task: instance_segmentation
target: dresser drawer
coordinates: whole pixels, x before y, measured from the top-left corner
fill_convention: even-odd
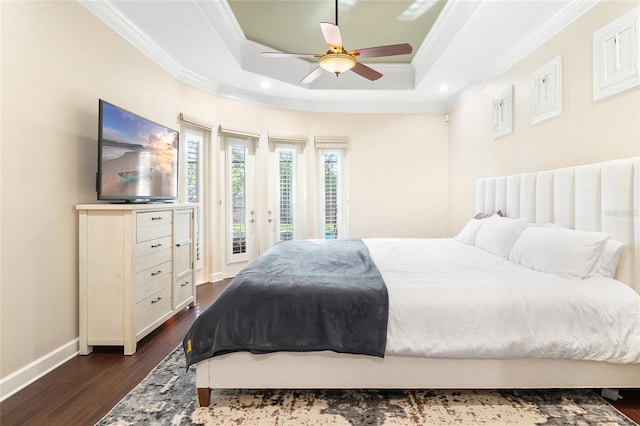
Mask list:
[[[169,261],[158,265],[155,265],[147,269],[140,271],[135,274],[134,287],[142,285],[148,282],[161,277],[167,276],[172,277],[172,263],[173,262]]]
[[[171,235],[167,237],[159,238],[137,243],[135,247],[135,256],[138,257],[163,250],[171,247],[172,241]]]
[[[145,298],[135,304],[134,313],[134,321],[136,334],[165,315],[171,312],[172,308],[171,303],[171,289],[170,286]]]
[[[172,251],[170,247],[166,249],[141,256],[135,258],[135,271],[136,273],[153,267],[169,261],[172,259]]]
[[[171,287],[172,279],[171,262],[166,263],[161,265],[141,272],[136,275],[134,286],[134,301],[138,302],[147,297],[167,287]]]
[[[188,274],[175,281],[174,287],[174,308],[176,307],[193,295],[193,274]]]
[[[165,237],[171,237],[172,233],[172,223],[166,224],[159,224],[150,226],[140,227],[136,228],[136,243],[140,243],[148,241]]]
[[[136,224],[137,228],[165,224],[172,224],[172,211],[156,211],[154,212],[143,212],[137,213],[136,220]]]

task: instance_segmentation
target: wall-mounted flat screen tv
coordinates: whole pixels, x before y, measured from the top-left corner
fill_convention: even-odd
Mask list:
[[[98,199],[125,202],[143,202],[177,200],[178,180],[178,155],[179,135],[177,131],[147,119],[100,99],[99,104],[98,167],[97,184]]]

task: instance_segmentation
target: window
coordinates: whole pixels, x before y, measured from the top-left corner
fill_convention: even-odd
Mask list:
[[[269,136],[269,147],[270,153],[269,168],[268,201],[269,205],[268,214],[268,234],[266,243],[268,248],[278,242],[305,238],[305,229],[304,224],[305,212],[304,193],[305,183],[303,154],[305,149],[306,139],[301,137],[289,137]]]
[[[319,179],[321,187],[319,204],[320,206],[320,237],[326,239],[346,238],[348,233],[346,223],[347,214],[346,209],[347,205],[346,198],[345,172],[346,150],[342,149],[320,149],[320,174]]]
[[[246,148],[242,146],[231,146],[231,162],[230,166],[231,176],[231,198],[232,220],[232,254],[246,253],[247,248],[246,243],[247,232],[246,213],[247,196],[246,187]]]
[[[202,190],[201,186],[202,166],[201,154],[203,146],[203,135],[199,132],[186,132],[186,158],[187,162],[186,179],[186,200],[191,203],[202,203]],[[202,220],[201,215],[201,208],[196,208],[195,231],[196,232],[194,249],[196,263],[200,262],[202,257],[200,239],[200,233]]]
[[[338,237],[338,188],[339,166],[339,158],[337,152],[323,152],[324,188],[323,194],[324,198],[324,239],[334,239]]]
[[[184,151],[184,157],[183,164],[184,170],[182,187],[184,192],[181,198],[184,202],[198,203],[199,207],[195,209],[195,216],[194,220],[195,230],[195,239],[194,243],[195,259],[195,265],[196,269],[201,269],[203,261],[202,244],[201,238],[203,226],[202,210],[203,202],[203,187],[202,183],[203,169],[203,157],[205,133],[202,129],[189,127],[183,129]]]
[[[200,200],[200,184],[199,180],[200,172],[200,153],[202,141],[202,138],[191,137],[187,139],[187,150],[186,154],[187,158],[187,202],[198,203]]]
[[[294,196],[294,150],[290,149],[278,149],[279,189],[279,207],[278,234],[280,242],[294,239],[294,216],[294,207],[295,203]]]

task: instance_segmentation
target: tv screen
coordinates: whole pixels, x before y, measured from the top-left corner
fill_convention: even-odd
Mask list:
[[[125,201],[123,202],[173,200],[177,199],[178,179],[178,154],[179,132],[132,113],[100,99],[99,104],[99,136],[97,190],[99,200]]]

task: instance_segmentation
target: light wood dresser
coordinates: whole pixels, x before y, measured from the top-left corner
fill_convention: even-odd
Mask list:
[[[82,204],[76,206],[79,216],[79,349],[82,356],[92,352],[94,346],[123,346],[125,355],[135,354],[137,342],[183,308],[195,304],[195,278],[193,268],[194,204],[163,204]]]

